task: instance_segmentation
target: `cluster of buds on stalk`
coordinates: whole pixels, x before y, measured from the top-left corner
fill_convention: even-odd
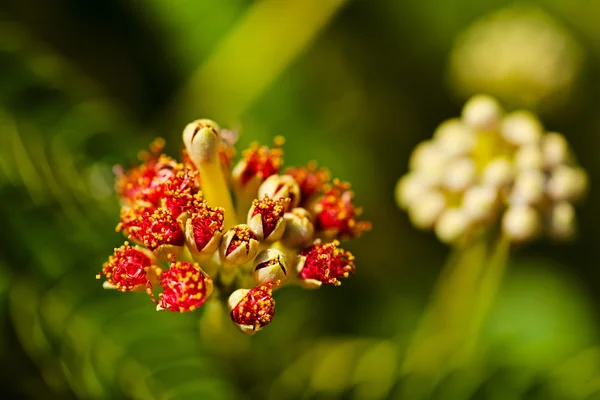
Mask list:
[[[337,285],[355,271],[354,256],[340,247],[340,241],[358,237],[370,227],[370,223],[358,220],[361,210],[354,205],[353,194],[348,183],[330,179],[330,173],[312,162],[305,166],[283,169],[283,138],[277,137],[273,147],[253,145],[243,153],[240,161],[232,168],[235,154],[231,132],[220,129],[214,121],[198,120],[187,125],[183,133],[184,148],[181,163],[163,153],[164,143],[160,138],[139,156],[141,163],[127,169],[117,168],[116,190],[122,204],[120,221],[117,227],[129,240],[121,247],[116,249],[96,278],[105,278],[104,288],[126,291],[146,292],[159,310],[189,312],[199,308],[207,301],[219,301],[228,304],[231,319],[242,332],[252,335],[271,322],[275,312],[274,291],[289,284],[297,284],[307,288],[317,288],[323,285]]]
[[[503,234],[513,242],[527,242],[543,234],[558,239],[569,239],[574,235],[576,224],[574,203],[583,197],[587,189],[587,174],[577,163],[564,136],[554,132],[545,132],[540,122],[532,113],[525,111],[504,112],[496,100],[488,95],[475,95],[464,105],[461,117],[445,121],[438,126],[431,140],[420,143],[412,153],[409,163],[409,172],[399,180],[396,189],[396,200],[400,207],[407,210],[411,221],[417,227],[425,230],[433,229],[440,240],[450,244],[458,243],[476,233],[499,225]]]

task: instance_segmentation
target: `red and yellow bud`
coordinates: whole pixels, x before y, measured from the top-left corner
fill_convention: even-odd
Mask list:
[[[181,251],[184,245],[185,237],[178,220],[174,218],[170,210],[162,208],[158,208],[151,212],[147,211],[137,217],[136,221],[128,228],[128,232],[132,237],[137,239],[156,255],[160,259],[164,261],[170,260],[170,254],[176,255]]]
[[[213,288],[213,284],[212,279],[201,270],[198,264],[194,264],[187,262],[173,262],[168,270],[161,274],[160,284],[163,291],[159,296],[159,300],[157,306],[157,310],[169,310],[173,312],[186,312],[193,311],[203,305],[212,292]]]
[[[127,242],[119,248],[115,249],[114,253],[104,265],[101,273],[96,276],[99,280],[103,274],[106,280],[104,284],[104,288],[113,288],[120,291],[145,290],[149,283],[150,271],[152,268],[156,268],[151,253],[139,248],[131,247]]]
[[[280,239],[284,232],[285,228],[285,220],[283,217],[290,200],[289,198],[274,199],[266,197],[261,200],[254,200],[248,214],[248,225],[256,234],[259,241],[274,242]]]
[[[269,177],[278,173],[283,162],[283,152],[280,147],[283,143],[283,138],[279,137],[275,139],[275,147],[271,148],[253,143],[250,148],[243,152],[242,158],[232,171],[232,176],[233,180],[240,190],[245,193],[256,193],[260,184]]]
[[[353,192],[349,190],[350,186],[348,183],[335,180],[332,188],[313,204],[312,209],[315,215],[315,227],[327,240],[353,238],[360,236],[363,232],[371,229],[371,223],[359,220],[355,219],[361,214],[361,209],[355,207],[353,203]]]
[[[300,253],[297,269],[300,279],[302,279],[305,287],[310,288],[314,288],[319,287],[323,284],[338,286],[341,284],[340,279],[346,278],[355,271],[354,256],[350,253],[338,247],[339,242],[333,241],[334,242],[323,244],[318,242]]]
[[[318,168],[317,163],[313,161],[314,162],[309,162],[307,166],[302,166],[287,168],[285,171],[286,174],[292,176],[299,186],[301,196],[301,200],[300,204],[305,205],[314,197],[325,192],[331,178],[329,171],[323,168]]]
[[[253,335],[271,322],[275,314],[275,302],[272,296],[272,288],[273,284],[266,284],[250,289],[239,289],[233,292],[229,298],[228,303],[232,320],[241,331],[248,335]]]
[[[213,253],[218,249],[224,227],[224,210],[221,208],[212,208],[204,201],[199,201],[189,212],[189,216],[185,222],[185,231],[186,243],[192,254],[195,257],[208,255]]]

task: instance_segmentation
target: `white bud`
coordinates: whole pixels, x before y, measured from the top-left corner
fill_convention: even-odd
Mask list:
[[[514,187],[510,197],[510,204],[513,205],[537,204],[543,200],[545,192],[546,177],[544,173],[538,170],[529,170],[521,173],[516,178]]]
[[[557,239],[569,239],[575,234],[576,228],[576,217],[575,210],[572,204],[568,202],[562,202],[555,205],[550,212],[549,227],[550,234]]]
[[[409,169],[413,171],[417,171],[427,178],[428,182],[433,185],[439,182],[442,178],[444,169],[448,159],[448,155],[444,152],[435,144],[431,141],[426,141],[421,143],[416,147],[411,155],[409,162]]]
[[[541,224],[541,219],[537,211],[532,207],[526,206],[509,207],[502,218],[502,226],[504,234],[508,236],[512,240],[518,242],[523,242],[533,239],[539,232]]]
[[[277,249],[269,248],[259,253],[254,260],[254,271],[253,276],[255,281],[258,285],[262,285],[275,282],[282,282],[287,278],[288,268],[287,259],[284,253]]]
[[[452,208],[444,211],[440,216],[435,226],[435,232],[440,241],[449,244],[454,243],[461,238],[470,227],[470,220],[463,210],[456,208]]]
[[[547,133],[542,140],[542,149],[543,159],[545,167],[551,168],[566,163],[569,157],[569,147],[567,141],[564,136],[558,133]]]
[[[473,160],[465,157],[456,160],[450,163],[447,167],[444,179],[444,185],[452,191],[460,192],[472,185],[476,178],[476,167]]]
[[[511,113],[504,117],[501,124],[501,133],[504,139],[513,144],[518,146],[530,144],[533,144],[539,141],[543,132],[543,127],[536,117],[532,113],[525,111],[517,111]]]
[[[509,160],[505,158],[497,158],[488,163],[483,172],[482,181],[485,184],[500,188],[511,184],[513,180],[514,176],[513,166]]]
[[[402,177],[397,183],[395,190],[395,198],[397,203],[401,208],[405,209],[415,202],[420,200],[421,197],[431,189],[427,182],[427,179],[415,172],[412,172]]]
[[[464,106],[462,112],[462,118],[465,123],[474,129],[479,132],[490,132],[498,129],[502,113],[502,110],[498,102],[491,96],[481,94],[471,97]]]
[[[588,181],[587,175],[583,169],[579,168],[574,168],[566,166],[559,166],[553,170],[547,187],[548,193],[554,200],[560,201],[564,200],[571,201],[579,200],[585,193],[587,189]]]
[[[430,192],[424,195],[419,202],[414,203],[408,210],[409,216],[412,222],[417,228],[424,229],[431,229],[438,218],[446,206],[446,200],[444,196],[441,192],[433,191],[435,192]]]
[[[515,165],[517,169],[521,171],[530,170],[541,170],[544,166],[544,160],[541,147],[536,144],[528,144],[520,147],[517,151],[515,155]]]
[[[497,189],[491,186],[476,186],[468,189],[464,194],[462,206],[466,214],[473,220],[478,222],[487,220],[494,216],[498,200],[498,193]]]
[[[439,149],[451,157],[468,155],[473,149],[477,140],[475,133],[471,129],[458,119],[450,119],[439,125],[434,134],[434,139]]]

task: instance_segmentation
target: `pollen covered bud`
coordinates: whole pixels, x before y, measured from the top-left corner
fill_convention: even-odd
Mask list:
[[[232,178],[239,190],[245,193],[256,194],[259,186],[269,177],[278,173],[283,161],[283,153],[280,147],[284,142],[282,137],[277,137],[274,142],[275,146],[272,149],[266,146],[260,146],[256,143],[253,143],[250,148],[244,151],[241,159],[232,171]]]
[[[285,211],[289,202],[289,198],[280,198],[275,200],[267,196],[259,200],[254,200],[248,214],[248,225],[256,234],[259,241],[274,242],[280,239],[284,232],[286,224],[284,217]]]
[[[103,274],[106,280],[103,285],[105,288],[116,289],[120,291],[144,290],[149,281],[149,270],[153,268],[153,258],[151,253],[142,249],[130,246],[128,242],[114,251],[114,255],[110,256],[108,261],[103,266],[102,272],[95,277],[99,280]]]
[[[213,290],[213,284],[212,279],[201,270],[198,264],[192,264],[188,262],[173,262],[168,270],[161,274],[160,284],[163,290],[158,299],[157,310],[169,310],[173,312],[186,312],[193,311],[202,306]]]
[[[221,208],[212,208],[205,202],[198,202],[192,210],[189,216],[185,222],[185,231],[186,243],[191,252],[194,257],[205,256],[213,253],[218,249],[224,227],[224,210]]]
[[[272,296],[272,284],[265,284],[249,289],[239,289],[233,292],[228,299],[228,303],[232,320],[240,331],[248,335],[253,335],[271,322],[275,314],[275,301]]]
[[[278,249],[269,248],[259,253],[254,260],[254,271],[253,275],[255,282],[259,285],[263,285],[272,282],[283,282],[287,277],[288,272],[287,259],[284,253]]]
[[[300,187],[294,178],[289,175],[270,175],[260,186],[258,190],[258,199],[262,199],[268,197],[275,200],[287,198],[289,201],[286,207],[286,210],[297,206],[300,201]]]
[[[231,264],[243,264],[248,262],[256,256],[259,248],[259,243],[257,235],[248,225],[241,224],[233,227],[226,232],[223,236],[220,247],[220,256],[222,261]]]
[[[326,185],[330,182],[331,178],[329,171],[323,168],[319,168],[316,162],[312,161],[305,167],[303,166],[293,167],[286,169],[285,173],[293,178],[299,187],[301,198],[300,204],[304,206],[313,198],[324,192]]]
[[[170,260],[170,255],[178,255],[183,248],[185,240],[184,234],[177,219],[173,217],[171,210],[160,208],[150,212],[146,211],[143,215],[139,215],[128,231],[131,236],[138,239],[160,259],[164,261]]]
[[[323,244],[318,242],[300,252],[297,267],[298,273],[303,282],[303,285],[308,288],[317,288],[324,284],[338,286],[341,284],[340,279],[346,278],[355,271],[354,256],[350,253],[338,247],[339,241],[332,241],[334,242]]]
[[[359,237],[365,231],[370,230],[371,226],[369,222],[362,221],[358,222],[356,218],[361,214],[361,209],[355,207],[353,203],[353,192],[349,190],[350,186],[348,183],[335,180],[332,188],[319,199],[315,203],[312,208],[315,218],[315,226],[316,230],[321,232],[325,238],[330,239],[336,238],[342,239]]]
[[[311,214],[306,209],[297,207],[292,209],[291,211],[284,214],[284,218],[286,222],[286,228],[280,240],[285,246],[294,248],[307,246],[312,242],[314,235],[314,227]]]

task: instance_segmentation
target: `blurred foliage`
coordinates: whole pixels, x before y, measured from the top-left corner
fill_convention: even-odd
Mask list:
[[[127,1],[80,2],[60,0],[42,2],[7,0],[0,5],[0,212],[2,222],[0,262],[1,373],[4,398],[87,399],[287,398],[600,399],[599,298],[597,293],[599,214],[595,210],[595,188],[582,211],[581,238],[576,244],[556,248],[543,243],[517,253],[469,362],[458,369],[439,373],[432,382],[401,373],[404,354],[447,251],[429,235],[415,232],[393,202],[394,181],[406,170],[407,154],[442,120],[457,113],[462,101],[449,96],[446,68],[454,40],[476,19],[505,5],[502,0],[476,1],[275,0]],[[114,230],[119,208],[112,190],[112,165],[130,163],[155,135],[166,137],[171,154],[178,152],[181,129],[190,118],[207,117],[242,128],[241,148],[254,140],[269,142],[277,133],[286,136],[286,163],[291,166],[314,158],[342,179],[350,180],[367,218],[373,221],[374,231],[348,246],[356,256],[359,272],[340,288],[326,288],[302,297],[292,288],[277,295],[278,314],[273,324],[251,340],[231,331],[228,321],[209,321],[215,332],[200,326],[200,314],[210,318],[211,309],[188,314],[156,313],[144,296],[104,292],[94,276],[112,249],[123,241]],[[547,127],[564,131],[594,183],[600,177],[598,104],[600,93],[600,29],[594,16],[600,14],[600,4],[584,0],[544,0],[536,3],[568,29],[585,54],[582,83],[567,103],[544,116]]]

